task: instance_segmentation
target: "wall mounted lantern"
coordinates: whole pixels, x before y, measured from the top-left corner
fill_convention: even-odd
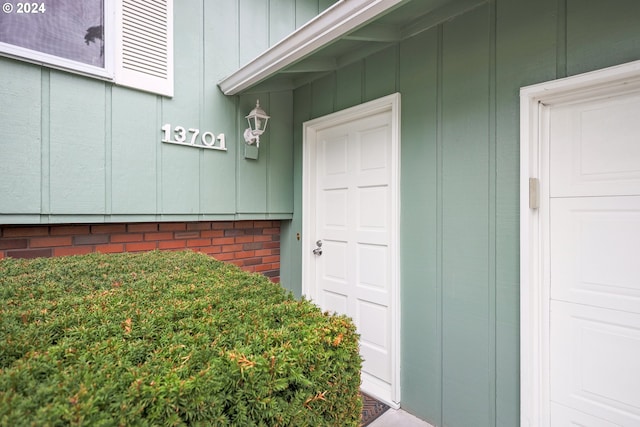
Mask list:
[[[250,145],[254,144],[259,148],[260,137],[266,129],[269,118],[270,118],[260,106],[258,99],[256,102],[256,107],[245,117],[249,123],[249,127],[244,132],[244,138],[246,143]]]

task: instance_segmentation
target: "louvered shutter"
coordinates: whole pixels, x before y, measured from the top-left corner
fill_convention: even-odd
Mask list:
[[[173,96],[173,0],[117,0],[116,18],[117,22],[117,34],[115,80],[117,84],[131,87],[167,96]]]

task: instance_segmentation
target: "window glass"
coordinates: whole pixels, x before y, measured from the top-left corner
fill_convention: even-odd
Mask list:
[[[0,11],[0,42],[102,68],[105,68],[104,41],[104,0],[52,0],[28,3],[11,0],[2,0],[2,11]]]

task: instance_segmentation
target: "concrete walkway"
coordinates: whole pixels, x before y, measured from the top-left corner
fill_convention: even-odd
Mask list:
[[[369,427],[433,427],[428,423],[400,409],[398,410],[390,409],[370,424]]]

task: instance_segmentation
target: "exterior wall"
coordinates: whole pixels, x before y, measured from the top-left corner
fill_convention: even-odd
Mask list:
[[[293,171],[291,122],[292,92],[262,93],[241,97],[224,97],[215,85],[218,81],[333,3],[327,0],[176,0],[174,10],[174,44],[175,96],[168,98],[117,86],[107,82],[16,60],[0,57],[0,157],[2,164],[0,179],[0,224],[81,223],[218,220],[244,219],[285,219],[291,217],[293,209],[292,191]],[[161,143],[161,127],[166,124],[226,134],[228,152],[192,148]],[[244,117],[255,105],[256,97],[273,118],[267,133],[263,137],[258,160],[245,160],[242,133],[247,124]]]
[[[301,228],[301,201],[302,122],[397,91],[402,95],[401,273],[402,277],[402,407],[437,426],[519,426],[519,148],[518,95],[520,87],[640,59],[640,3],[633,0],[602,2],[598,0],[495,0],[294,91],[295,191],[294,218],[283,233],[283,254],[291,277],[300,277],[301,249],[293,234]]]
[[[292,92],[256,93],[241,97],[224,97],[215,83],[333,4],[337,0],[174,0],[174,97],[168,98],[118,86],[99,80],[7,58],[0,57],[0,218],[0,256],[53,256],[96,251],[129,251],[174,248],[192,248],[235,263],[250,271],[260,271],[277,281],[279,276],[279,235],[261,234],[262,226],[244,229],[254,219],[279,229],[279,220],[291,218],[293,210],[293,187]],[[161,127],[166,124],[226,135],[228,152],[190,148],[161,143]],[[248,126],[244,117],[255,105],[256,97],[273,118],[262,141],[258,160],[245,160],[242,132]],[[247,239],[274,239],[263,242]]]
[[[195,223],[176,222],[162,223],[141,223],[86,225],[0,226],[0,257],[25,258],[77,255],[95,252],[108,253],[133,252],[156,250],[191,250],[208,254],[219,260],[233,263],[249,272],[257,272],[265,275],[275,282],[279,281],[280,255],[280,226],[278,221],[253,221],[219,222],[202,221]]]

